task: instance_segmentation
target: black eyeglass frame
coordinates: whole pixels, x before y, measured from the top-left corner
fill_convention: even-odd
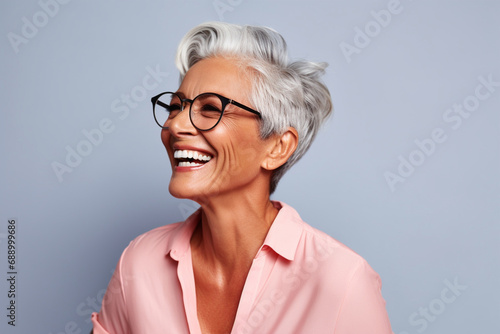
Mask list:
[[[253,109],[238,102],[228,98],[216,93],[208,92],[197,95],[194,99],[184,99],[180,97],[178,93],[172,92],[163,92],[151,98],[151,101],[153,105],[153,115],[156,122],[162,129],[168,129],[168,127],[163,126],[156,117],[155,108],[156,104],[158,104],[167,109],[168,109],[168,105],[165,104],[158,99],[165,94],[170,94],[174,95],[180,99],[181,103],[181,109],[179,113],[185,109],[185,103],[188,102],[190,103],[189,110],[189,118],[191,123],[194,127],[200,131],[207,131],[211,130],[217,126],[222,118],[227,105],[232,104],[240,108],[250,112],[256,115],[261,119],[262,119],[261,113]],[[194,101],[199,97],[208,94],[214,95],[219,98],[222,103],[222,107],[221,114],[215,125],[207,129],[202,129],[197,127],[194,123],[192,117],[192,106]]]

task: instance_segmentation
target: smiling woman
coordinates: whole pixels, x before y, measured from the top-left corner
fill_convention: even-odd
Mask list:
[[[382,296],[380,279],[363,258],[339,242],[303,222],[297,212],[285,203],[269,200],[281,176],[307,151],[320,126],[332,111],[330,95],[320,78],[327,64],[303,61],[289,62],[285,42],[279,34],[268,28],[215,23],[206,23],[194,28],[181,41],[176,58],[181,77],[180,86],[175,92],[165,92],[152,98],[154,117],[161,129],[161,138],[169,157],[172,169],[169,191],[174,197],[194,200],[202,206],[185,221],[157,228],[134,239],[123,253],[108,287],[100,312],[92,315],[95,333],[335,333],[339,334],[358,333],[390,334],[391,330]]]

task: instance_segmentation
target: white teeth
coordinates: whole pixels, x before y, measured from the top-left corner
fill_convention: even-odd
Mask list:
[[[174,158],[178,159],[187,158],[203,161],[209,161],[211,158],[211,156],[205,155],[200,152],[196,151],[186,150],[176,150],[174,153]]]
[[[198,166],[202,166],[202,164],[201,163],[191,162],[179,162],[178,166],[181,167]]]

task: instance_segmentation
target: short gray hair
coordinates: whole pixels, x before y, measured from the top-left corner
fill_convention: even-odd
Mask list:
[[[195,27],[187,33],[181,41],[177,51],[176,64],[180,72],[181,82],[189,69],[200,60],[213,57],[233,57],[241,60],[245,66],[252,69],[254,74],[249,100],[255,109],[259,110],[262,114],[262,119],[260,132],[263,139],[275,134],[283,134],[289,127],[293,127],[297,130],[299,139],[297,148],[287,162],[273,172],[270,187],[270,193],[274,192],[278,182],[285,172],[303,156],[310,146],[320,127],[332,112],[333,107],[329,91],[320,79],[328,64],[302,60],[298,61],[289,61],[286,42],[281,35],[272,29],[266,27],[252,26],[243,26],[219,22],[208,22]]]

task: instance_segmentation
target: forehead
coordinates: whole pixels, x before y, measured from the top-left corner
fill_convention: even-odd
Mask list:
[[[191,67],[185,76],[178,91],[188,98],[193,98],[202,93],[210,92],[217,93],[240,102],[247,101],[247,97],[250,91],[251,85],[250,74],[245,68],[240,60],[232,58],[213,57],[201,60]]]

